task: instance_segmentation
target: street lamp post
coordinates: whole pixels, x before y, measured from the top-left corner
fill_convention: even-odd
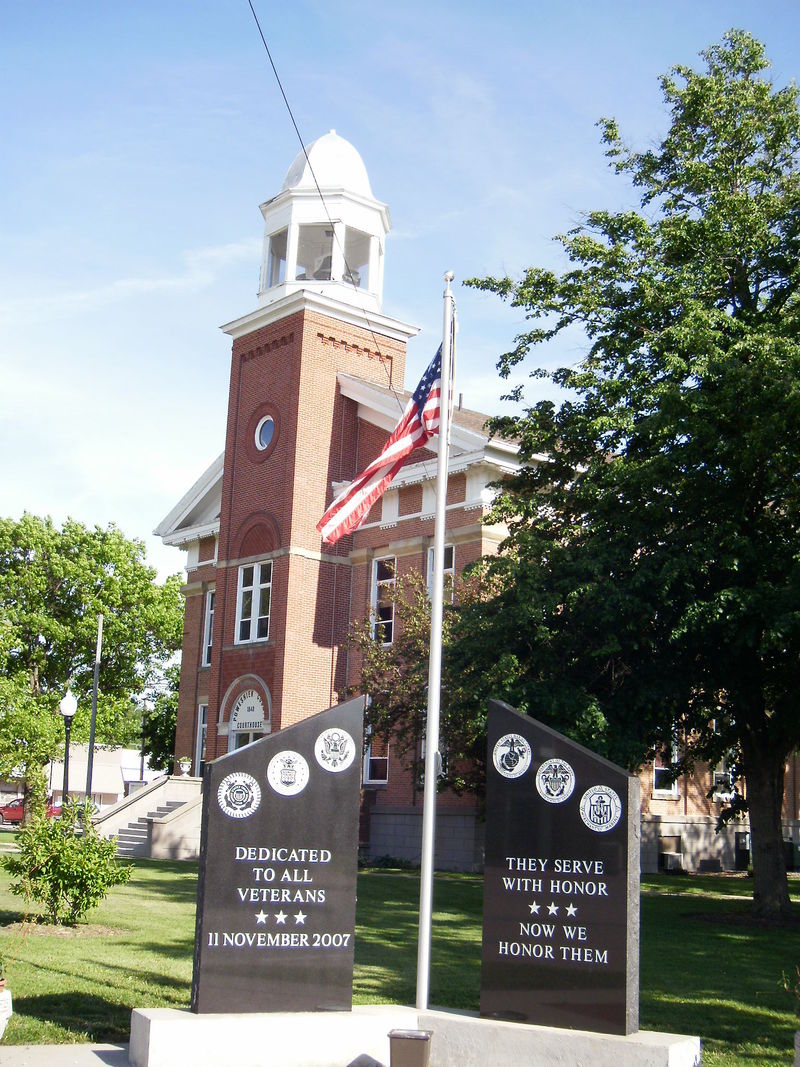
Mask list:
[[[77,709],[77,700],[74,694],[68,688],[59,705],[60,711],[64,719],[65,727],[65,748],[64,771],[62,798],[62,809],[68,799],[69,780],[69,756],[71,724]]]

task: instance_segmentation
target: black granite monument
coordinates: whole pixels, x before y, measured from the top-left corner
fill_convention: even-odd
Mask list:
[[[191,1007],[197,1013],[351,1010],[359,811],[364,699],[359,697],[215,760],[205,767],[201,845]]]
[[[484,1017],[617,1034],[638,1031],[640,806],[638,778],[501,702],[489,704],[482,969],[480,1011]]]

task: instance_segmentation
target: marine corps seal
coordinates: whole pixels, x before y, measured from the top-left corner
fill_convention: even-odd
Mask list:
[[[493,754],[493,763],[497,771],[506,778],[513,779],[522,776],[529,768],[531,761],[531,752],[530,747],[526,740],[519,734],[512,733],[505,735],[498,740],[494,747]]]

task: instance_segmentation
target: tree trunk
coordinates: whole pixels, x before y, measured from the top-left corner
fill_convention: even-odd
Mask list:
[[[785,769],[784,757],[753,748],[748,752],[743,751],[743,769],[745,775],[750,822],[753,870],[753,909],[755,917],[768,920],[778,920],[790,916],[790,907],[782,831],[782,809]]]

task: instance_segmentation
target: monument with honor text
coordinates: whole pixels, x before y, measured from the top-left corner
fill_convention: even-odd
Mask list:
[[[480,1013],[483,1017],[622,1035],[638,1031],[640,802],[638,778],[502,702],[489,702],[485,870]]]
[[[359,809],[364,700],[360,696],[219,758],[205,766],[202,831],[191,1006],[195,1013],[224,1012],[350,1011],[352,993]]]

